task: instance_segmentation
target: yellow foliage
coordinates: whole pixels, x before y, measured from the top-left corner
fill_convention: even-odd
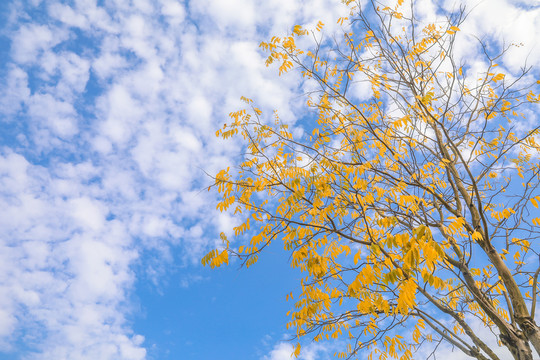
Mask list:
[[[539,247],[533,240],[539,237],[540,218],[534,214],[540,203],[536,190],[540,187],[538,130],[527,131],[511,124],[519,115],[512,109],[539,101],[534,91],[521,96],[505,82],[505,74],[492,72],[496,66],[490,58],[476,85],[470,86],[470,73],[455,65],[452,49],[460,23],[429,24],[413,34],[416,20],[396,10],[405,3],[399,0],[395,7],[373,8],[380,16],[359,17],[355,1],[345,1],[351,8],[351,16],[337,20],[343,31],[343,40],[314,42],[313,46],[301,50],[299,37],[308,33],[301,25],[295,25],[290,36],[275,37],[259,45],[268,54],[266,65],[276,64],[279,76],[299,68],[305,81],[318,85],[305,99],[313,118],[287,127],[277,116],[269,118],[247,98],[242,98],[247,107],[229,114],[231,123],[216,132],[216,136],[245,144],[245,160],[235,170],[226,169],[215,175],[215,187],[221,196],[216,208],[221,212],[230,211],[241,220],[233,231],[239,244],[237,254],[227,245],[204,256],[201,263],[215,267],[228,263],[230,252],[249,268],[272,241],[282,241],[292,266],[303,274],[287,328],[294,328],[298,337],[313,335],[314,340],[337,339],[347,344],[346,351],[338,353],[338,357],[351,357],[366,349],[382,358],[411,359],[419,344],[440,340],[458,344],[470,355],[474,345],[486,354],[490,351],[471,335],[474,331],[461,311],[481,319],[488,332],[505,333],[516,327],[531,306],[521,294],[536,294],[531,274],[537,269],[524,261]],[[366,84],[371,93],[361,102],[350,93],[353,82]],[[312,33],[321,38],[324,24],[319,22]],[[301,351],[298,344],[294,351],[297,357]]]

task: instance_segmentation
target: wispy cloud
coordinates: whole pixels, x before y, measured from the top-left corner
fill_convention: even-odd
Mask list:
[[[344,350],[339,346],[343,343],[337,342],[332,342],[328,343],[322,342],[319,343],[315,342],[305,343],[301,348],[300,356],[297,358],[300,360],[320,360],[334,358],[334,354],[337,350],[339,352]],[[289,342],[277,342],[267,355],[264,355],[261,360],[287,360],[294,359],[292,355],[294,348],[293,343]]]

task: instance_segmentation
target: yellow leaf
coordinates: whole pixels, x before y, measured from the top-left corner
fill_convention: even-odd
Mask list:
[[[471,236],[473,240],[479,241],[483,239],[482,234],[480,232],[476,231],[471,235],[473,236]]]
[[[513,214],[516,212],[511,208],[507,208],[502,211],[502,214],[505,219],[509,218],[511,214]]]
[[[361,252],[359,251],[357,251],[355,255],[353,260],[355,265],[357,264],[361,257]]]
[[[496,82],[501,80],[504,79],[505,75],[501,73],[497,74],[497,75],[493,77],[493,81]]]
[[[344,21],[348,20],[348,18],[346,17],[340,17],[337,22],[338,24],[343,25]]]
[[[298,357],[300,353],[301,347],[300,343],[297,343],[295,347],[293,355],[298,358]]]

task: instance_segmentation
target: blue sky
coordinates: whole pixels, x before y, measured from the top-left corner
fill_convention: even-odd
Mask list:
[[[277,108],[283,121],[293,123],[304,116],[297,72],[278,78],[276,68],[266,68],[258,44],[272,35],[286,34],[296,24],[312,26],[322,19],[329,34],[336,29],[336,19],[344,13],[339,1],[257,0],[72,0],[5,0],[0,5],[0,207],[4,209],[0,222],[0,359],[242,359],[287,360],[293,348],[287,343],[285,295],[295,288],[299,274],[288,267],[287,257],[278,245],[271,248],[254,268],[239,270],[237,264],[214,271],[199,266],[202,255],[219,242],[218,232],[229,233],[238,220],[215,210],[216,194],[204,190],[211,182],[204,172],[214,173],[239,161],[241,148],[235,142],[222,142],[213,135],[227,120],[227,114],[240,108],[240,95],[251,97],[266,114]],[[509,72],[518,69],[527,53],[531,64],[539,63],[540,1],[498,1],[482,2],[471,15],[464,33],[494,36],[525,43],[505,57],[503,65]],[[334,345],[307,345],[303,360],[329,359]],[[473,66],[477,48],[464,41],[459,54]],[[436,17],[436,8],[427,0],[417,1],[425,18]]]

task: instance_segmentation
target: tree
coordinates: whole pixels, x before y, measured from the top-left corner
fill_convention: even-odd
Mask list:
[[[283,124],[277,115],[270,123],[252,101],[244,98],[249,108],[231,114],[231,123],[216,133],[225,139],[242,136],[247,151],[240,168],[223,170],[215,176],[215,185],[223,199],[217,206],[220,211],[232,210],[244,220],[234,231],[242,245],[234,249],[223,233],[224,249],[211,251],[201,261],[214,267],[228,261],[229,253],[238,256],[250,267],[270,242],[281,239],[291,255],[290,264],[305,273],[289,324],[299,337],[311,335],[315,341],[338,337],[348,344],[337,357],[353,358],[366,349],[370,357],[411,359],[422,344],[431,343],[434,350],[442,342],[476,359],[501,359],[488,337],[496,336],[497,345],[508,349],[515,360],[533,359],[533,350],[540,355],[540,329],[535,319],[538,289],[540,218],[538,212],[540,181],[538,127],[533,127],[534,118],[523,115],[540,99],[532,90],[535,85],[527,68],[514,75],[497,71],[497,63],[509,48],[500,48],[498,53],[480,42],[485,70],[481,73],[455,58],[456,33],[466,17],[465,8],[448,15],[447,23],[422,25],[415,15],[414,2],[406,6],[399,0],[396,6],[386,7],[372,0],[363,9],[361,2],[347,1],[351,16],[339,20],[344,36],[324,40],[321,22],[311,33],[297,24],[290,35],[260,44],[269,54],[267,64],[278,63],[280,74],[296,69],[302,72],[306,88],[314,89],[307,94],[307,107],[317,119],[303,124],[303,132]],[[359,102],[358,89],[368,87],[370,95]],[[314,38],[310,52],[296,45]]]

